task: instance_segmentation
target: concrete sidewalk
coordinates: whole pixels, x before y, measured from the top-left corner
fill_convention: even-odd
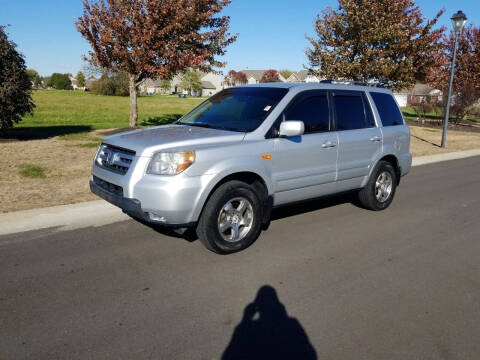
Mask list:
[[[92,226],[95,227],[131,219],[118,208],[102,200],[96,201],[34,209],[0,214],[0,235],[12,234],[27,231],[50,228],[57,228],[57,231],[70,230]],[[418,166],[440,162],[478,156],[480,156],[480,149],[419,157],[413,159],[412,166]]]

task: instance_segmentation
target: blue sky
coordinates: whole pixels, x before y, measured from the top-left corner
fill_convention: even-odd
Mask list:
[[[236,43],[230,46],[223,60],[227,62],[227,69],[263,69],[268,68],[300,70],[307,61],[305,51],[308,45],[305,35],[313,35],[313,22],[317,14],[328,5],[336,6],[337,0],[233,0],[231,5],[224,11],[231,17],[231,32],[240,34]],[[73,23],[75,18],[82,14],[81,0],[0,0],[0,25],[10,24],[7,30],[11,39],[16,42],[20,51],[25,55],[27,66],[36,69],[42,75],[49,75],[54,72],[75,73],[83,67],[82,55],[88,53],[89,47],[76,30]],[[431,19],[441,7],[447,9],[440,22],[450,28],[450,16],[460,8],[466,13],[470,23],[480,26],[480,7],[479,0],[454,1],[450,0],[417,0],[425,16]]]

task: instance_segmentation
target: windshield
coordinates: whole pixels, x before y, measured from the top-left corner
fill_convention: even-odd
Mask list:
[[[180,119],[176,124],[204,127],[241,132],[250,132],[258,128],[289,90],[284,88],[241,87],[226,89],[213,96],[204,102]]]

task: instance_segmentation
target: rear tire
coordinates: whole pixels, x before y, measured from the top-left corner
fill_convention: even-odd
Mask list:
[[[229,254],[241,251],[250,246],[259,236],[261,231],[263,215],[263,204],[258,189],[255,187],[243,182],[234,180],[227,182],[216,189],[207,202],[204,208],[197,226],[197,234],[200,240],[207,249],[219,254]]]
[[[398,182],[396,172],[391,163],[384,161],[380,161],[372,173],[367,185],[358,192],[358,198],[362,206],[367,209],[375,211],[379,211],[384,210],[389,207],[389,206],[393,200]]]

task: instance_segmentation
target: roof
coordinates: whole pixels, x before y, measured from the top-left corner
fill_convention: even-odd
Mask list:
[[[242,70],[241,72],[245,74],[247,77],[248,78],[252,77],[257,80],[260,81],[267,70]]]
[[[430,95],[431,92],[436,90],[438,90],[428,85],[420,83],[416,83],[413,88],[403,89],[395,93],[401,94],[418,95]]]
[[[294,81],[305,82],[307,78],[307,77],[311,76],[318,77],[310,72],[309,70],[300,70],[302,71],[294,72],[288,79],[288,81]]]
[[[216,88],[210,81],[206,81],[202,80],[201,82],[202,88],[207,89],[216,89]]]
[[[307,77],[309,75],[309,71],[307,70],[302,70],[300,71],[295,74],[298,80],[300,81],[304,81]]]
[[[348,90],[357,90],[391,93],[391,91],[387,89],[378,87],[356,85],[344,84],[319,83],[287,82],[283,83],[281,82],[277,82],[275,83],[265,83],[257,84],[241,85],[236,87],[261,87],[294,89],[299,91],[308,90]]]
[[[95,78],[89,78],[85,80],[85,87],[88,87],[86,88],[93,86],[93,84],[94,84],[99,80]]]

